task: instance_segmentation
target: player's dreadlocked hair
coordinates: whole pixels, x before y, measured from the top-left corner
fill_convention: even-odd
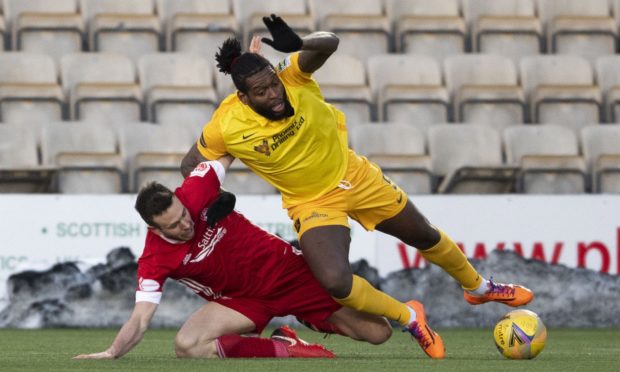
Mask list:
[[[272,66],[269,61],[259,54],[246,52],[242,54],[240,42],[234,38],[229,38],[219,47],[219,51],[215,56],[217,62],[217,66],[220,71],[226,74],[230,74],[237,89],[243,93],[247,93],[247,86],[245,82],[247,78],[267,67]]]
[[[156,182],[150,182],[139,191],[135,205],[135,208],[146,223],[150,226],[156,226],[153,220],[153,217],[161,214],[167,210],[171,206],[173,198],[173,192],[165,186]]]

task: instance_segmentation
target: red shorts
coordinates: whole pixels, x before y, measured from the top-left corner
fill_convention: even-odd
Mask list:
[[[221,298],[213,301],[241,313],[253,321],[256,327],[256,332],[260,334],[273,317],[292,315],[311,323],[318,323],[325,320],[342,307],[327,292],[313,275],[301,256],[291,266],[285,275],[281,275],[278,283],[268,295],[259,298],[243,297],[229,299]]]

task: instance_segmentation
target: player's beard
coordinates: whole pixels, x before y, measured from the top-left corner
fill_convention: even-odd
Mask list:
[[[288,97],[284,96],[284,110],[281,112],[277,112],[273,111],[270,107],[251,107],[255,112],[271,121],[277,121],[294,115],[294,109],[290,103]]]

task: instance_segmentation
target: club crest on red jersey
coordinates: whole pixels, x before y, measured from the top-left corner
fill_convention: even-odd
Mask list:
[[[190,174],[190,177],[195,176],[204,177],[205,174],[209,171],[211,167],[208,163],[209,162],[200,162],[194,169]]]

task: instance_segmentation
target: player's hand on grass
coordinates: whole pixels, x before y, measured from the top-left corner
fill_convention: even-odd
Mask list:
[[[272,36],[273,40],[266,38],[262,38],[262,42],[269,45],[278,51],[288,53],[297,51],[301,49],[303,44],[302,40],[286,23],[281,17],[271,14],[271,17],[263,17],[263,21],[268,29]]]
[[[106,350],[107,351],[89,354],[84,354],[78,355],[72,358],[72,359],[76,360],[87,359],[114,359],[114,357],[110,351]]]
[[[207,225],[212,228],[222,219],[233,211],[236,203],[236,198],[234,194],[225,191],[221,191],[220,196],[209,206],[206,214],[207,218]]]

